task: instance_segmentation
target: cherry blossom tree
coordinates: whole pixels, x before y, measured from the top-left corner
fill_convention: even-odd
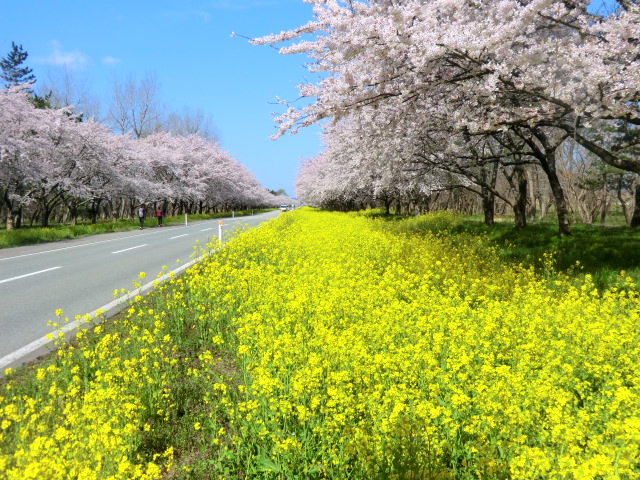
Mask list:
[[[297,29],[255,40],[256,44],[289,43],[280,50],[284,54],[306,53],[313,61],[308,68],[313,72],[323,72],[324,78],[315,84],[299,85],[301,96],[316,99],[302,108],[288,108],[277,120],[280,134],[326,120],[336,122],[354,111],[377,109],[377,124],[392,126],[405,119],[407,139],[416,131],[427,132],[434,128],[450,132],[452,140],[439,147],[447,151],[461,136],[488,135],[509,131],[520,138],[525,154],[538,162],[546,173],[555,199],[561,233],[570,233],[564,194],[557,175],[555,159],[565,140],[570,137],[598,155],[607,163],[631,171],[640,171],[640,163],[620,155],[610,142],[597,142],[589,133],[592,124],[599,121],[620,121],[637,124],[640,79],[635,75],[638,65],[639,14],[637,1],[620,2],[616,16],[600,17],[588,12],[588,1],[544,0],[457,1],[451,0],[362,2],[329,0],[306,0],[314,5],[314,20]],[[444,125],[433,125],[433,119],[444,119]]]
[[[68,163],[67,168],[68,176],[65,180],[65,186],[62,201],[67,208],[71,221],[75,224],[80,206],[87,206],[91,221],[95,224],[101,205],[109,198],[109,192],[128,181],[121,151],[122,139],[112,133],[107,126],[94,120],[90,120],[73,124],[72,135],[69,139],[65,151],[65,159]]]
[[[173,213],[187,213],[215,209],[274,205],[278,202],[256,179],[254,175],[229,154],[221,150],[217,143],[200,135],[177,135],[166,132],[157,132],[138,138],[131,133],[114,134],[109,127],[92,119],[81,120],[73,111],[73,107],[41,109],[34,108],[26,85],[0,90],[0,192],[8,230],[18,227],[23,209],[28,209],[32,218],[39,217],[42,226],[47,226],[53,212],[66,208],[66,216],[74,222],[81,207],[88,210],[92,221],[96,221],[99,210],[110,213],[113,218],[131,217],[136,206],[141,203],[164,207],[169,205]]]
[[[13,219],[19,209],[27,205],[32,205],[34,214],[39,214],[41,225],[47,227],[51,211],[58,205],[64,203],[72,212],[72,219],[79,205],[89,200],[97,200],[102,188],[120,174],[111,161],[112,145],[110,141],[112,135],[106,126],[92,120],[81,122],[67,109],[37,109],[31,103],[25,91],[16,88],[1,92],[3,106],[1,118],[3,122],[2,154],[3,172],[2,176],[5,205],[11,213],[7,221],[7,228],[15,226]]]
[[[357,118],[355,113],[327,127],[323,135],[325,148],[321,155],[329,174],[321,177],[330,183],[326,185],[326,196],[321,202],[317,199],[307,200],[308,190],[313,185],[305,185],[304,181],[298,182],[297,195],[310,203],[333,205],[338,208],[364,207],[380,203],[388,210],[394,203],[398,211],[404,206],[405,211],[414,208],[418,208],[431,193],[442,188],[442,172],[428,170],[412,161],[412,144],[400,135],[387,135],[377,130],[377,126],[368,112],[358,112]],[[308,179],[313,181],[313,176]]]
[[[24,206],[33,201],[29,194],[29,186],[38,179],[42,177],[43,166],[40,162],[42,152],[47,150],[49,146],[45,138],[37,135],[38,128],[47,122],[46,111],[35,109],[29,100],[28,84],[24,86],[15,86],[0,90],[0,187],[3,205],[6,210],[6,228],[10,230],[20,226],[21,213]]]

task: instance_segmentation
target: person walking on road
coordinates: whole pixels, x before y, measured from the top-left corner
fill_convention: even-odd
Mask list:
[[[140,224],[140,230],[144,229],[143,228],[144,222],[144,218],[145,214],[143,205],[140,205],[137,210],[137,213]]]

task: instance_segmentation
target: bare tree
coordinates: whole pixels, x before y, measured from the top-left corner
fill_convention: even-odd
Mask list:
[[[42,82],[39,90],[42,97],[48,96],[51,108],[59,108],[72,106],[76,114],[80,114],[86,119],[93,118],[99,121],[102,120],[101,109],[101,103],[99,99],[91,94],[91,86],[89,78],[85,75],[77,73],[65,65],[60,67],[53,68],[49,68],[46,78]]]
[[[201,109],[197,109],[193,110],[189,108],[184,108],[181,112],[175,111],[170,113],[166,122],[166,130],[176,135],[185,136],[192,135],[196,135],[209,140],[215,141],[219,141],[219,137],[210,115],[206,115]]]
[[[124,82],[115,77],[113,81],[113,96],[109,110],[109,119],[116,130],[125,133],[131,132],[134,137],[141,138],[161,129],[161,114],[162,110],[159,99],[160,85],[156,75],[152,73],[146,73],[139,82],[133,76],[129,76]]]

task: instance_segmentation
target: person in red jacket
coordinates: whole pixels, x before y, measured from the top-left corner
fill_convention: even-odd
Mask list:
[[[162,222],[163,216],[162,211],[161,209],[157,209],[156,214],[158,222],[158,226],[162,226]]]

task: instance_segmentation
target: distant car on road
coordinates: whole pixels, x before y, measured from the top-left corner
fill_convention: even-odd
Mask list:
[[[288,206],[286,205],[281,205],[280,207],[280,211],[284,212],[288,211]]]

